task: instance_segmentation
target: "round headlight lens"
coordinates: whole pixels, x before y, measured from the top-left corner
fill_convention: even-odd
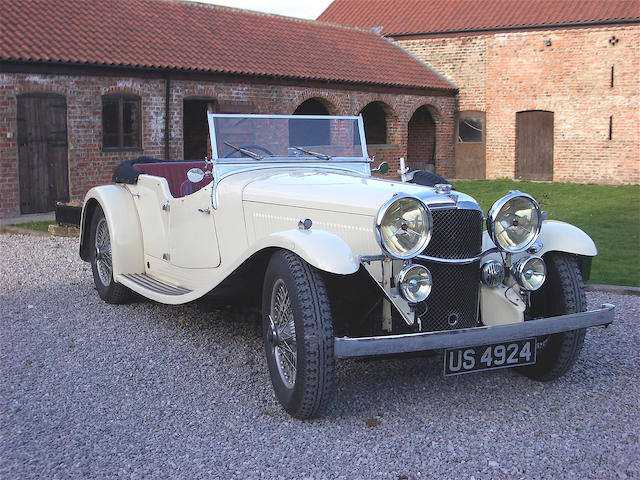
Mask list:
[[[534,291],[540,288],[546,279],[546,265],[542,258],[535,256],[531,256],[521,259],[512,266],[512,273],[519,285],[526,290]]]
[[[378,213],[376,220],[378,239],[384,251],[396,258],[407,259],[419,254],[427,245],[431,237],[432,221],[431,213],[424,203],[417,198],[405,195],[395,197],[385,204]]]
[[[404,268],[398,276],[398,286],[401,294],[409,303],[417,303],[425,300],[431,292],[432,284],[432,276],[429,270],[425,267],[421,265],[412,265]]]
[[[496,245],[507,252],[514,253],[524,251],[536,241],[540,231],[542,220],[540,208],[536,201],[531,197],[515,190],[496,202],[492,207],[487,217],[487,231]]]

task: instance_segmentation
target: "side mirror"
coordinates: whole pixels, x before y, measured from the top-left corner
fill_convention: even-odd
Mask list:
[[[205,176],[205,174],[202,169],[196,168],[191,168],[187,173],[187,177],[190,182],[195,183],[202,181]]]
[[[382,162],[376,167],[371,169],[371,172],[374,173],[386,174],[389,170],[389,164],[386,162]]]

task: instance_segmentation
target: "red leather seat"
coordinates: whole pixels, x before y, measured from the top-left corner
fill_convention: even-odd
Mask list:
[[[192,168],[199,168],[204,171],[206,165],[204,161],[185,161],[183,162],[168,162],[146,163],[139,163],[133,164],[134,168],[146,174],[163,177],[167,180],[171,194],[175,199],[197,191],[205,186],[212,181],[212,176],[207,176],[201,181],[194,184],[187,180],[187,172]]]

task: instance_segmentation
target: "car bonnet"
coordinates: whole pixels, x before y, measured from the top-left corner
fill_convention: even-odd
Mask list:
[[[332,211],[374,216],[383,203],[397,193],[412,194],[423,198],[434,190],[430,188],[406,183],[318,169],[301,169],[297,170],[263,172],[260,177],[252,179],[245,187],[243,193],[243,201],[280,205],[294,206],[320,210]]]

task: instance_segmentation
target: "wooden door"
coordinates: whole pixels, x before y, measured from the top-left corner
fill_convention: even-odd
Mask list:
[[[553,155],[554,133],[554,113],[547,111],[526,111],[517,113],[516,122],[516,178],[528,180],[553,181]]]
[[[69,191],[67,145],[66,100],[63,95],[43,93],[19,95],[17,116],[18,130],[20,209],[22,214],[49,212],[54,210],[56,201],[69,201]]]
[[[457,114],[455,151],[456,171],[455,177],[462,179],[484,179],[486,176],[486,141],[485,112],[479,111],[462,111]]]

